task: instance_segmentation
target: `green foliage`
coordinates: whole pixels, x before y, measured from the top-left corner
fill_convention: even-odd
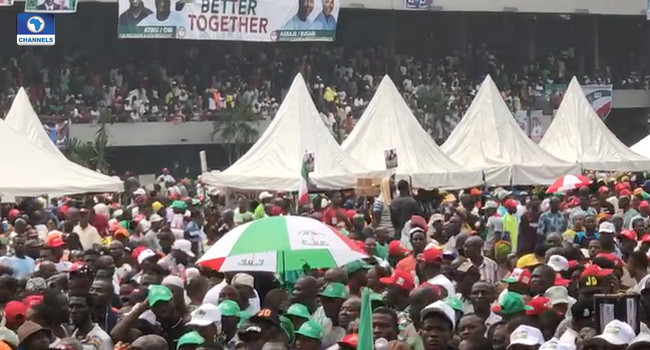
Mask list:
[[[107,125],[111,119],[111,112],[107,109],[100,110],[99,127],[95,134],[95,138],[94,142],[89,141],[85,143],[76,138],[69,138],[65,154],[69,160],[88,168],[104,173],[109,173],[110,165],[107,160],[110,146],[108,142],[109,135]]]
[[[238,106],[234,108],[223,110],[219,115],[219,119],[215,121],[213,125],[212,137],[213,141],[217,136],[221,137],[222,141],[228,148],[229,164],[240,157],[245,149],[246,145],[253,143],[258,138],[259,134],[257,127],[261,117],[256,113],[252,112],[250,108],[243,106]]]

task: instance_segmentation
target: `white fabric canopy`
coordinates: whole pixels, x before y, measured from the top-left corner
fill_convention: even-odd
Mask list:
[[[594,111],[592,106],[586,98],[575,76],[568,87],[555,117],[539,145],[550,153],[564,160],[578,163],[583,169],[609,171],[639,171],[650,170],[650,160],[632,151],[617,138],[607,127],[598,115]]]
[[[40,146],[52,154],[68,161],[62,153],[47,134],[39,118],[32,107],[25,89],[21,87],[15,97],[11,107],[5,118],[5,123],[29,140]]]
[[[650,135],[648,135],[630,147],[631,150],[640,155],[647,158],[650,158]]]
[[[472,170],[466,169],[453,161],[442,152],[430,136],[421,126],[401,96],[391,79],[386,74],[380,83],[372,99],[351,133],[342,144],[342,149],[349,154],[367,168],[375,170],[386,170],[385,151],[395,149],[397,154],[397,167],[393,170],[398,178],[410,178],[413,187],[426,189],[441,188],[465,188],[482,184],[483,180],[482,170]]]
[[[567,174],[579,172],[579,166],[561,160],[551,155],[542,149],[529,138],[519,126],[501,96],[491,77],[487,75],[477,94],[465,115],[441,148],[452,160],[467,167],[479,168],[484,170],[486,182],[490,185],[541,185],[550,184],[559,177]]]
[[[16,97],[7,116],[7,121],[0,120],[0,148],[5,150],[0,156],[0,160],[6,169],[0,173],[0,195],[25,196],[37,196],[46,194],[52,196],[99,192],[122,192],[124,187],[121,180],[88,169],[66,159],[49,138],[32,107],[24,90],[21,88]]]
[[[356,187],[357,178],[378,177],[387,176],[387,171],[377,172],[367,170],[342,150],[324,123],[313,102],[302,75],[298,74],[295,78],[275,117],[268,127],[251,149],[226,170],[220,173],[216,172],[204,173],[201,177],[208,185],[235,189],[250,190],[299,191],[304,155],[313,152],[314,160],[314,171],[309,174],[309,181],[319,189],[342,189]]]

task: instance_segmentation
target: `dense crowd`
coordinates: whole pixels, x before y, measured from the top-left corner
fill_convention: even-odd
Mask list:
[[[350,191],[310,195],[310,201],[298,205],[285,192],[262,192],[253,199],[240,196],[231,210],[222,192],[184,179],[178,182],[164,168],[153,189],[145,190],[132,178],[126,180],[127,194],[55,198],[48,203],[41,199],[23,199],[19,205],[2,205],[2,230],[0,238],[0,349],[42,350],[47,349],[88,350],[212,350],[231,349],[368,350],[372,345],[361,346],[366,330],[370,329],[374,349],[453,350],[541,350],[548,349],[605,350],[650,349],[650,250],[650,180],[628,175],[593,180],[591,186],[546,195],[543,188],[511,190],[501,188],[455,192],[412,191],[407,182],[384,179],[378,197],[361,197]],[[326,269],[313,269],[306,260],[301,270],[266,272],[218,272],[213,265],[197,264],[199,258],[234,242],[231,232],[251,222],[262,224],[276,217],[301,216],[335,229],[366,258]],[[599,294],[614,294],[616,298],[630,298],[624,311],[595,307]],[[277,226],[268,227],[267,235],[282,236]],[[365,318],[364,306],[372,313]]]
[[[50,122],[69,120],[73,123],[97,123],[105,108],[110,122],[213,120],[240,107],[266,118],[272,118],[296,71],[307,76],[315,100],[326,121],[340,139],[349,132],[371,98],[374,90],[384,74],[390,74],[425,128],[437,139],[444,138],[458,122],[471,101],[482,78],[488,73],[492,75],[513,110],[542,108],[544,104],[543,87],[547,84],[565,84],[578,70],[573,50],[569,49],[544,56],[531,65],[520,66],[484,45],[469,47],[465,52],[452,52],[440,61],[406,55],[390,56],[386,47],[353,49],[323,45],[304,49],[296,47],[258,51],[238,57],[211,46],[189,46],[184,50],[182,63],[161,58],[153,49],[148,56],[146,50],[135,58],[128,55],[97,64],[89,51],[82,50],[60,57],[48,53],[48,58],[31,50],[22,51],[21,55],[0,61],[0,114],[6,113],[19,86],[28,86],[31,101],[40,116]],[[614,77],[608,69],[581,77],[582,83],[612,83],[625,88],[647,88],[648,83],[645,77],[636,72]],[[205,62],[204,57],[211,57],[210,62]]]

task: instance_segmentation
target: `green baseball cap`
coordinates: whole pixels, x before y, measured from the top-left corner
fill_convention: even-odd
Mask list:
[[[526,305],[523,298],[519,293],[513,292],[507,292],[503,297],[498,305],[493,306],[492,311],[499,314],[508,315],[521,312],[527,311],[533,309],[533,307]]]
[[[219,304],[218,308],[223,316],[235,316],[239,317],[240,315],[240,311],[241,311],[239,306],[235,301],[229,300],[225,300]]]
[[[320,296],[332,298],[349,299],[349,293],[346,288],[346,286],[341,283],[334,282],[326,285],[324,289],[320,294]]]
[[[176,209],[183,210],[187,209],[187,205],[185,202],[178,200],[172,201],[171,208]]]
[[[151,285],[148,290],[147,299],[149,306],[152,307],[157,303],[162,301],[163,302],[169,301],[173,299],[173,295],[171,291],[168,287],[160,285]]]
[[[312,317],[311,316],[306,306],[302,304],[298,303],[294,303],[288,308],[286,314],[303,318],[308,320]]]
[[[186,333],[182,336],[179,339],[177,345],[177,349],[180,349],[181,346],[188,345],[200,345],[204,343],[205,343],[205,339],[196,331],[193,331]]]
[[[444,299],[444,303],[456,311],[463,311],[463,307],[461,299],[457,297],[453,296],[449,296]]]
[[[280,326],[287,336],[289,340],[289,343],[293,343],[295,340],[295,333],[294,329],[293,324],[289,318],[283,316],[279,316],[280,324]]]
[[[357,260],[347,264],[345,267],[348,274],[351,274],[358,271],[362,269],[368,270],[373,268],[373,266],[368,264],[361,260]]]
[[[320,341],[322,341],[324,334],[323,329],[321,325],[313,321],[306,321],[299,329],[296,334],[313,339]]]

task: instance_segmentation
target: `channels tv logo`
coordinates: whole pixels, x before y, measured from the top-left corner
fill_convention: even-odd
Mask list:
[[[17,45],[22,46],[53,46],[55,43],[55,23],[53,14],[21,13],[17,15]]]

